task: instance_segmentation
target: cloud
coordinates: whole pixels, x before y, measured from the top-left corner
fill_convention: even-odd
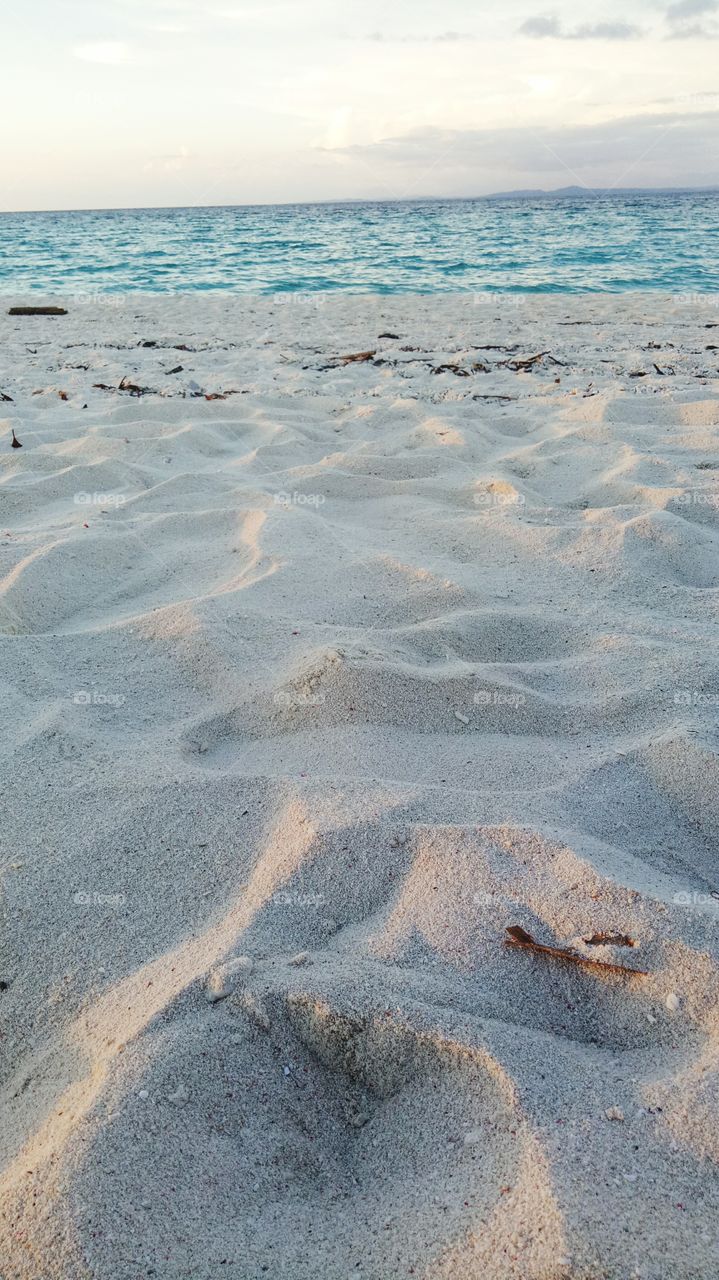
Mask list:
[[[519,29],[519,33],[533,38],[562,38],[561,28],[558,18],[553,16],[539,16],[526,20]]]
[[[128,45],[123,42],[107,41],[84,43],[74,47],[72,51],[74,57],[82,61],[102,65],[120,66],[130,64],[134,60],[132,52]]]
[[[680,40],[683,39],[692,39],[713,40],[719,38],[719,27],[715,26],[707,26],[697,23],[695,24],[678,27],[669,34],[668,39]]]
[[[496,129],[454,130],[426,128],[375,143],[347,147],[334,152],[372,167],[385,186],[415,194],[491,192],[499,187],[556,187],[578,185],[597,187],[701,186],[715,183],[719,157],[719,111],[651,114],[621,118],[592,125],[526,128],[515,126]]]
[[[680,21],[703,14],[716,11],[718,6],[717,0],[678,0],[678,2],[670,5],[666,12],[667,19],[671,22]]]
[[[716,14],[719,9],[719,0],[677,0],[666,9],[666,19],[670,26],[669,39],[719,39],[719,25],[711,20],[711,15]],[[710,15],[710,23],[692,21]]]
[[[719,98],[719,91],[713,90],[711,91],[701,91],[687,92],[671,96],[654,99],[647,105],[658,105],[662,106],[675,105],[696,105],[703,104],[706,106],[711,101]]]
[[[632,40],[640,37],[643,33],[637,26],[623,22],[611,22],[585,23],[570,29],[564,29],[556,16],[544,15],[527,19],[519,29],[519,34],[534,38],[551,38],[565,40]],[[686,0],[689,4],[693,0]],[[696,0],[699,4],[703,0]]]
[[[635,25],[621,22],[601,22],[596,24],[583,24],[568,33],[567,38],[572,39],[627,40],[639,38],[643,33],[641,29]]]

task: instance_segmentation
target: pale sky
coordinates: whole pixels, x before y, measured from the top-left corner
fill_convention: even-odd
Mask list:
[[[142,0],[5,0],[0,16],[0,209],[29,209],[222,204],[480,194],[518,187],[708,185],[719,182],[719,0],[606,0],[545,4],[534,0]]]

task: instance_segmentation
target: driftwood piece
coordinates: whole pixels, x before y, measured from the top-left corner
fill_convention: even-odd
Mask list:
[[[647,976],[647,972],[622,965],[593,959],[569,948],[563,948],[537,943],[535,939],[520,926],[510,926],[505,928],[508,936],[504,939],[506,945],[530,950],[534,952],[596,970],[634,976]]]
[[[37,316],[42,315],[53,316],[68,315],[67,309],[56,306],[16,306],[10,308],[8,314],[11,316]]]

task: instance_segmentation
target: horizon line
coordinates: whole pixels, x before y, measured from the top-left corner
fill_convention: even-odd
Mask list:
[[[144,205],[127,206],[119,205],[97,206],[82,206],[71,208],[0,209],[0,216],[47,214],[94,213],[166,212],[193,209],[202,210],[270,208],[308,208],[332,205],[384,205],[465,202],[505,199],[540,199],[544,197],[575,198],[583,193],[595,196],[620,197],[624,195],[667,195],[696,194],[719,195],[719,184],[709,184],[701,186],[657,187],[593,187],[576,184],[569,186],[549,189],[537,188],[523,188],[472,195],[455,196],[449,195],[430,195],[407,197],[331,197],[323,199],[279,201],[259,201],[244,203]]]

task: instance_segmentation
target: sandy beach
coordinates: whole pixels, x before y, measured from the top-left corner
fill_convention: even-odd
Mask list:
[[[0,868],[0,1273],[1,1280],[348,1280],[715,1280],[719,1271],[719,647],[719,307],[714,296],[334,296],[74,298],[59,317],[0,315],[0,602],[3,798]],[[513,945],[509,927],[567,955]]]

